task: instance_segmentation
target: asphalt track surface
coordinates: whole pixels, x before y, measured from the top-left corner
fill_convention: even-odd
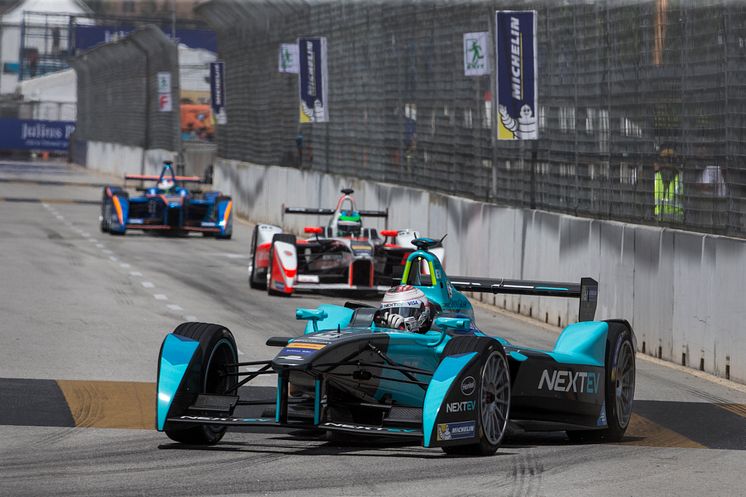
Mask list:
[[[171,238],[129,233],[124,237],[113,237],[98,231],[99,184],[117,180],[58,163],[0,163],[0,495],[364,495],[649,496],[681,495],[746,496],[746,388],[701,377],[639,358],[634,419],[622,444],[572,445],[562,433],[512,435],[493,458],[450,458],[438,450],[391,443],[331,443],[312,434],[263,429],[231,431],[217,447],[191,448],[174,443],[153,429],[156,361],[160,344],[165,335],[184,319],[223,323],[235,333],[242,360],[270,358],[274,351],[263,344],[269,336],[299,334],[301,327],[293,318],[295,306],[311,307],[322,302],[343,302],[342,298],[316,297],[272,298],[248,287],[246,272],[250,225],[236,222],[234,240],[226,241],[197,237]],[[481,328],[522,345],[551,348],[557,331],[480,306],[476,318]],[[273,388],[269,383],[259,383],[262,398]]]

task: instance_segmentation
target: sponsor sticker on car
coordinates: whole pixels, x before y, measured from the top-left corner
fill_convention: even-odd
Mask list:
[[[450,402],[446,404],[446,413],[453,413],[470,412],[476,409],[476,400],[469,400],[471,401]]]
[[[539,379],[538,389],[559,392],[570,392],[588,394],[598,394],[600,390],[601,381],[599,373],[581,371],[559,370],[558,369],[552,370],[544,369]]]
[[[286,347],[287,348],[307,349],[314,350],[319,350],[324,348],[327,344],[319,343],[293,342],[290,342]]]
[[[468,422],[444,423],[437,424],[437,441],[445,441],[472,438],[476,435],[476,423],[473,421],[466,421]]]
[[[474,393],[476,386],[476,382],[473,376],[467,376],[462,380],[461,385],[461,390],[462,394],[466,396],[470,396]]]

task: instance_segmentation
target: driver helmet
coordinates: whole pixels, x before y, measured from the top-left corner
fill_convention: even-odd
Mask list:
[[[175,184],[170,178],[166,178],[164,177],[157,185],[158,189],[161,190],[165,191],[169,191],[174,188]]]
[[[337,221],[337,236],[343,237],[346,236],[359,236],[362,230],[362,222],[361,217],[358,211],[350,210],[342,210]]]
[[[430,328],[434,317],[433,307],[422,290],[410,285],[401,285],[388,289],[383,298],[382,303],[374,318],[374,322],[377,326],[419,333],[426,333]]]

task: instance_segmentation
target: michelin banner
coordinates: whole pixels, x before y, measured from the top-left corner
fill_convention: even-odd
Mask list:
[[[300,108],[300,123],[315,123],[328,122],[327,55],[326,38],[299,38],[298,43],[299,78]]]
[[[227,124],[227,118],[225,108],[225,95],[224,72],[224,62],[220,61],[210,62],[210,78],[211,104],[212,112],[217,124],[222,125]]]
[[[537,103],[537,45],[536,36],[537,16],[536,11],[496,11],[497,104],[497,140],[534,140],[538,138]]]

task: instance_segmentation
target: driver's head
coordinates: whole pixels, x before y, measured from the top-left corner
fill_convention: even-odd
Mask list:
[[[362,230],[362,221],[359,212],[352,210],[342,210],[337,220],[337,236],[359,236]]]
[[[374,321],[377,326],[419,333],[424,333],[429,330],[433,320],[433,308],[424,293],[419,289],[410,285],[402,285],[390,288],[385,294],[379,309],[375,314]]]
[[[158,184],[157,186],[159,190],[168,191],[169,191],[174,188],[175,184],[174,183],[170,178],[166,178],[164,177]]]

